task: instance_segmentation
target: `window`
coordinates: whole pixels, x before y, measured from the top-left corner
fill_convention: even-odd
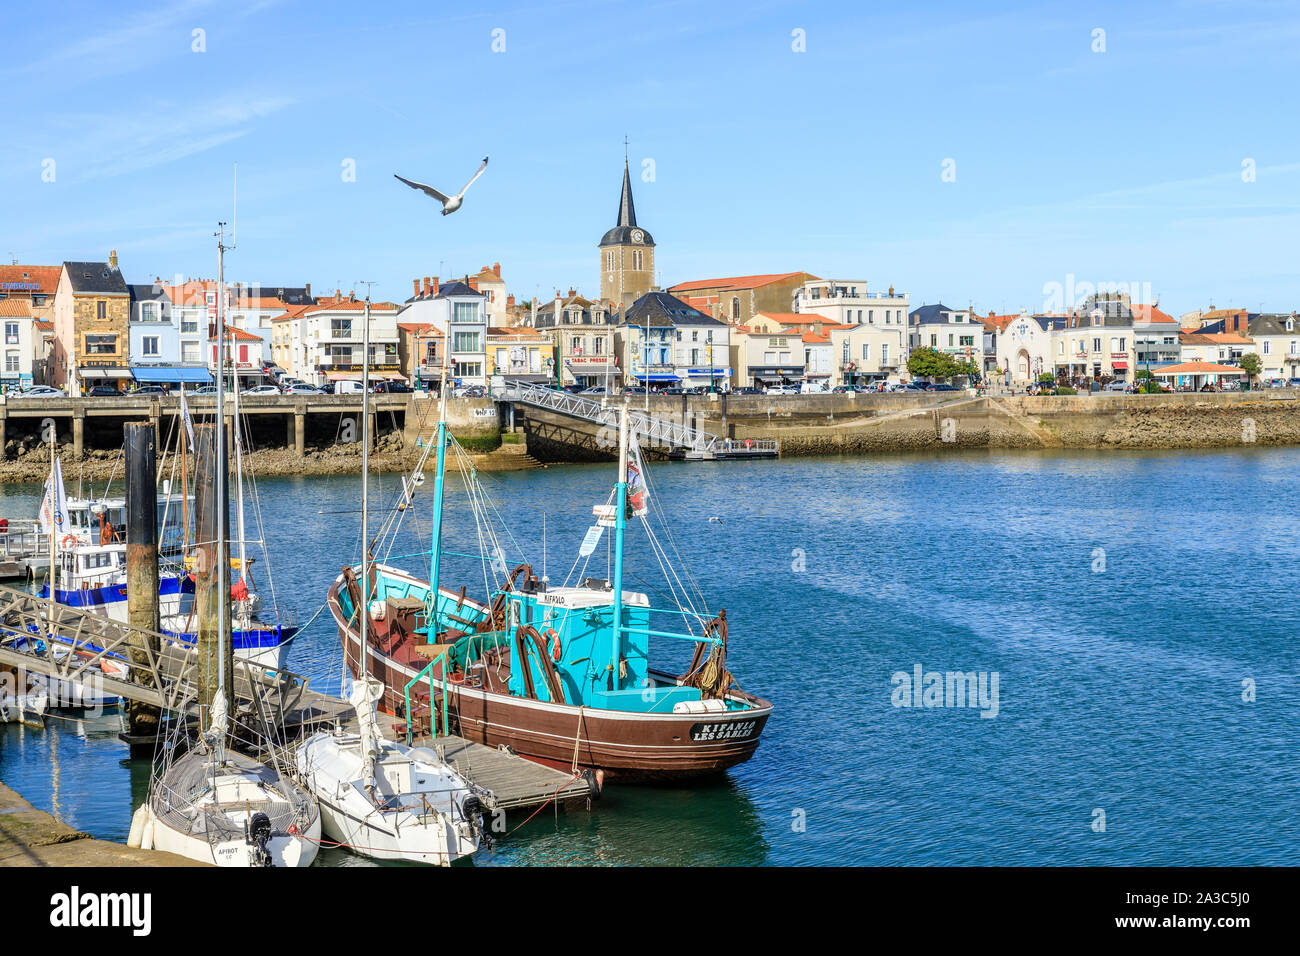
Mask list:
[[[690,350],[690,366],[696,366],[699,364],[699,348],[694,348]]]
[[[764,364],[770,366],[775,364],[776,360],[776,353],[771,351],[766,351],[764,354]]]
[[[1103,341],[1099,338],[1094,338],[1092,341],[1092,351],[1095,353],[1101,353],[1101,343]]]
[[[874,324],[874,309],[867,311],[868,319],[868,324]]]
[[[691,337],[692,342],[698,342],[698,330],[692,330]]]
[[[478,332],[464,332],[458,331],[453,334],[453,339],[452,352],[476,352],[480,351],[480,337]]]
[[[238,361],[242,364],[248,364],[248,345],[239,345],[239,356]]]
[[[889,348],[888,343],[881,343],[881,366],[888,366],[889,360]]]
[[[959,341],[959,345],[965,347],[974,347],[974,336],[962,336]]]
[[[6,322],[4,328],[5,344],[19,344],[19,328],[17,322]]]
[[[85,352],[89,355],[113,355],[117,354],[116,335],[85,335]]]
[[[182,333],[192,334],[199,332],[199,320],[197,314],[193,312],[187,312],[182,315],[181,320],[180,329]]]
[[[20,372],[19,361],[19,352],[10,350],[5,353],[5,371],[8,373]]]
[[[479,321],[479,308],[477,303],[471,302],[457,302],[453,304],[452,323],[473,323]]]
[[[954,335],[950,333],[947,337],[948,341],[947,342],[948,347],[952,347],[954,344]]]
[[[157,303],[153,302],[140,302],[140,321],[145,322],[152,322],[157,321],[158,316]]]
[[[741,317],[740,306],[740,302],[739,298],[733,296],[731,303],[731,315],[733,320],[737,320]]]
[[[603,336],[598,335],[593,337],[593,354],[600,355],[604,353],[605,340]]]
[[[331,338],[351,338],[352,334],[352,321],[349,317],[344,319],[331,319]]]
[[[155,357],[159,355],[159,337],[155,336],[147,336],[142,338],[142,355]]]
[[[200,343],[196,341],[186,341],[181,343],[181,361],[187,363],[196,363],[200,361]]]
[[[847,339],[842,344],[842,362],[847,364],[850,360],[850,344]]]
[[[862,348],[862,361],[867,363],[870,359],[870,343],[863,343]]]
[[[482,373],[482,365],[478,362],[455,362],[453,372],[454,377],[480,377]]]
[[[930,334],[930,347],[936,347],[938,338],[937,334]]]

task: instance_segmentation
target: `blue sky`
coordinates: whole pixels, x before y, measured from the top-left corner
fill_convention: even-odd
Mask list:
[[[522,297],[569,287],[598,292],[596,241],[614,221],[626,134],[635,175],[652,158],[654,181],[634,180],[638,219],[655,236],[663,284],[718,275],[804,270],[908,290],[913,300],[1009,311],[1042,309],[1049,285],[1125,282],[1150,291],[1173,314],[1213,305],[1289,311],[1299,307],[1300,144],[1294,52],[1300,40],[1300,11],[1295,3],[954,4],[575,2],[501,4],[193,2],[50,4],[6,15],[0,64],[10,109],[0,152],[4,202],[0,256],[34,264],[103,257],[115,247],[128,280],[215,274],[214,223],[230,215],[232,166],[239,164],[239,237],[226,274],[235,279],[327,289],[375,279],[377,298],[405,299],[414,276],[462,274],[499,260],[511,291]],[[393,172],[455,192],[487,154],[492,163],[454,216],[392,179]],[[493,30],[504,31],[505,52],[493,52]],[[955,181],[943,182],[944,160],[954,161]],[[355,161],[355,182],[342,177],[346,160]],[[191,50],[201,29],[205,52]]]

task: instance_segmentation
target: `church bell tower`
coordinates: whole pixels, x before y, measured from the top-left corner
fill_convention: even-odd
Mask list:
[[[650,234],[637,225],[629,174],[628,162],[626,156],[617,224],[605,233],[599,244],[601,273],[600,294],[601,301],[613,301],[621,311],[653,288],[654,266],[654,242]]]

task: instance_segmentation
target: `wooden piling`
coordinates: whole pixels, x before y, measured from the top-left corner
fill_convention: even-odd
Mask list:
[[[200,724],[206,728],[211,705],[219,686],[220,635],[225,634],[225,687],[233,687],[233,651],[230,639],[231,610],[229,590],[223,596],[218,585],[219,561],[229,562],[229,508],[223,516],[218,514],[217,481],[228,485],[228,469],[225,462],[216,462],[216,424],[196,424],[196,460],[195,494],[196,534],[195,558],[196,588],[193,614],[197,624],[197,677]],[[221,536],[226,543],[224,553],[217,554],[218,520],[226,533]],[[229,503],[229,494],[221,497]]]
[[[159,632],[159,579],[155,449],[156,430],[150,423],[126,423],[125,427],[126,467],[127,539],[126,563],[129,625],[153,633]],[[152,756],[161,715],[156,707],[132,700],[127,703],[127,727],[125,736],[133,755]],[[150,683],[149,663],[161,651],[156,640],[147,635],[134,632],[130,636],[132,679]]]

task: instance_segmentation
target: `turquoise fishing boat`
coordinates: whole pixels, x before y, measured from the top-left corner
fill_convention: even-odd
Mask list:
[[[603,779],[662,780],[721,771],[752,757],[773,705],[741,689],[725,666],[730,628],[725,610],[710,611],[672,544],[661,543],[648,519],[655,508],[643,460],[629,436],[629,411],[622,409],[618,479],[607,502],[593,506],[594,524],[587,530],[569,578],[559,587],[538,576],[528,562],[507,567],[501,540],[491,528],[494,511],[468,460],[447,429],[444,397],[434,447],[437,453],[429,579],[377,560],[364,582],[355,567],[345,567],[329,590],[328,605],[337,623],[349,670],[358,674],[364,647],[367,672],[385,683],[381,709],[407,719],[408,733],[426,729],[512,750],[530,759]],[[442,528],[447,455],[458,453],[492,585],[481,600],[442,584]],[[630,520],[639,523],[664,572],[673,607],[653,607],[645,593],[624,589],[624,551]],[[605,531],[613,532],[609,569],[598,577],[587,568]],[[418,476],[376,541],[392,533],[410,506]],[[690,647],[690,664],[673,670],[663,664],[675,646],[682,658]]]

